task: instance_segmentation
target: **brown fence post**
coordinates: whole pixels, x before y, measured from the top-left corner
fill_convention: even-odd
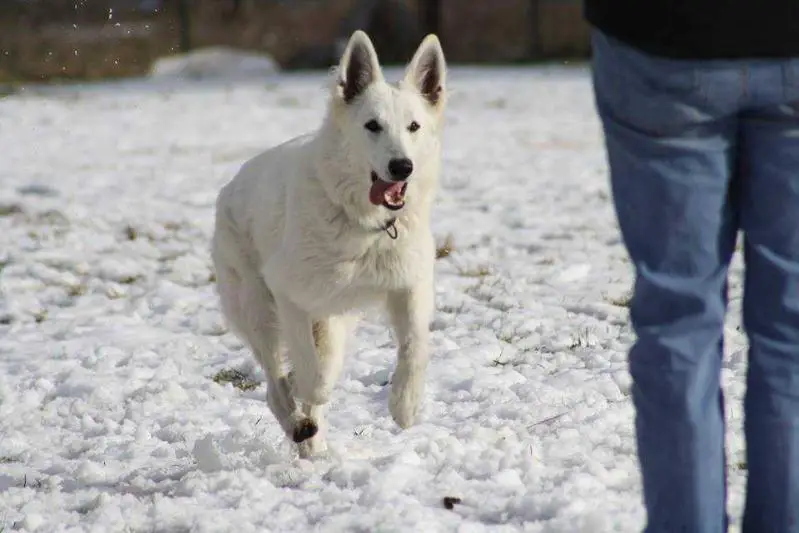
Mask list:
[[[420,0],[421,25],[425,33],[433,33],[438,34],[441,26],[441,17],[440,0]]]
[[[191,50],[191,26],[189,0],[178,0],[178,6],[179,30],[180,50],[185,53]]]
[[[530,43],[530,59],[540,59],[543,52],[543,46],[541,32],[541,0],[531,0],[529,1],[531,38]]]

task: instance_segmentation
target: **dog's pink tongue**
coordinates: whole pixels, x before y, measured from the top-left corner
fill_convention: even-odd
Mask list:
[[[402,182],[394,183],[388,183],[378,178],[372,185],[369,195],[370,202],[375,205],[382,205],[388,195],[395,196],[400,194],[402,189],[403,184]]]

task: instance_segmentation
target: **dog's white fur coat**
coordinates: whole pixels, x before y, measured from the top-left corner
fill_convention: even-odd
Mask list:
[[[430,227],[430,213],[438,182],[445,93],[446,64],[439,41],[433,34],[424,38],[397,87],[385,82],[374,47],[366,34],[357,30],[350,39],[334,77],[327,114],[317,132],[279,145],[249,160],[219,194],[212,252],[222,310],[231,328],[247,342],[267,375],[267,404],[288,436],[298,443],[300,455],[307,456],[325,450],[323,410],[343,365],[346,339],[355,326],[359,312],[371,304],[384,303],[398,343],[398,358],[391,385],[389,411],[398,425],[404,429],[416,422],[423,394],[428,355],[429,325],[434,308],[433,276],[435,247]],[[390,160],[408,158],[413,164],[402,209],[394,211],[368,200],[373,177],[391,182]],[[364,124],[375,119],[383,131],[370,131]],[[283,346],[291,372],[283,363]]]

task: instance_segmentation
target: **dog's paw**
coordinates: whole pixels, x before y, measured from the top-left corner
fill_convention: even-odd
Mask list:
[[[326,456],[328,450],[326,442],[322,436],[318,435],[314,437],[297,444],[297,449],[299,457],[303,459],[308,459]]]
[[[301,443],[315,436],[319,429],[317,424],[311,418],[304,418],[297,423],[294,428],[292,438],[295,443]]]
[[[408,386],[411,384],[402,384],[395,379],[389,398],[389,410],[393,419],[401,429],[406,429],[415,424],[420,410],[421,398],[423,391],[422,383],[418,383],[413,386]]]

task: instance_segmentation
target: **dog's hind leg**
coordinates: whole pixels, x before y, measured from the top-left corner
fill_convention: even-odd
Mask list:
[[[318,428],[312,424],[302,424],[306,419],[293,397],[291,383],[281,364],[280,345],[280,327],[274,297],[265,284],[257,275],[243,277],[239,292],[241,316],[241,329],[256,358],[267,374],[267,404],[286,434],[296,442],[307,439],[315,434]]]
[[[253,266],[253,262],[244,249],[237,246],[237,234],[232,231],[228,221],[218,214],[217,225],[212,242],[212,257],[217,275],[217,287],[223,312],[233,330],[250,346],[256,359],[264,369],[267,377],[267,404],[286,435],[297,443],[315,436],[318,430],[317,425],[304,415],[294,398],[293,385],[289,376],[282,367],[281,348],[281,328],[276,301],[265,281]]]

